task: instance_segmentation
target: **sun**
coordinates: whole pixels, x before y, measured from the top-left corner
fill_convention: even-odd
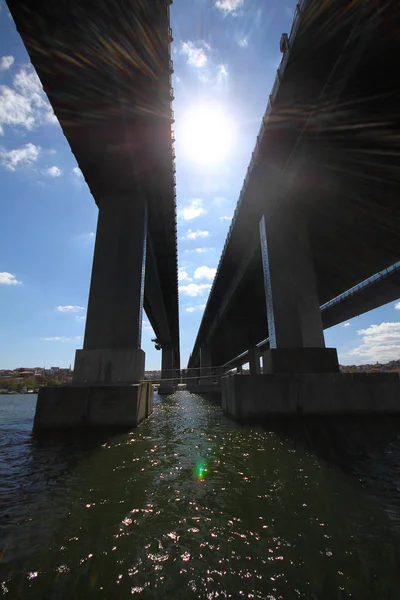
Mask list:
[[[194,162],[204,165],[217,165],[228,158],[234,147],[236,139],[235,122],[226,110],[219,106],[207,105],[192,107],[184,114],[179,131],[180,140],[185,157]]]

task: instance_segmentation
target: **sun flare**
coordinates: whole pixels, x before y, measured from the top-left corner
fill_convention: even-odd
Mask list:
[[[182,149],[186,157],[197,163],[205,165],[216,165],[227,159],[235,144],[235,123],[228,113],[220,107],[209,105],[204,105],[188,110],[184,116],[180,130],[180,135],[182,143]]]

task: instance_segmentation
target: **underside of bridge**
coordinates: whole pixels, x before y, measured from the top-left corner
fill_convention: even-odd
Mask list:
[[[400,259],[400,168],[399,163],[400,99],[399,10],[396,2],[379,1],[370,3],[359,0],[350,4],[344,0],[332,2],[300,2],[301,11],[296,15],[294,28],[260,132],[188,366],[193,368],[200,367],[200,348],[207,348],[214,366],[222,365],[271,335],[269,312],[272,305],[268,295],[268,278],[277,311],[291,303],[299,319],[308,319],[311,313],[300,306],[306,302],[320,306]],[[321,330],[400,297],[399,272],[373,286],[367,287],[321,314]],[[264,217],[269,258],[268,277],[262,259],[259,231],[260,222]],[[309,261],[299,262],[298,235],[309,247]],[[273,270],[280,271],[279,282],[274,284]],[[311,346],[306,343],[296,343],[293,333],[291,346]]]
[[[141,326],[143,305],[165,355],[164,362],[172,369],[179,369],[179,339],[175,178],[172,126],[173,122],[170,48],[171,36],[169,6],[172,0],[154,0],[147,2],[132,0],[60,0],[56,2],[45,0],[7,0],[10,11],[51,104],[99,209],[99,214],[83,350],[77,350],[74,372],[74,385],[128,385],[144,379],[144,354],[141,348]]]

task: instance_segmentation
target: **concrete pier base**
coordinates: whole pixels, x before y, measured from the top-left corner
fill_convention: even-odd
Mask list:
[[[221,379],[222,393],[222,408],[225,413],[240,422],[249,422],[272,416],[319,415],[374,414],[389,414],[400,413],[400,379],[397,373],[350,374],[334,373],[278,373],[262,375],[229,375]]]
[[[139,383],[128,385],[86,385],[52,386],[40,388],[36,408],[33,431],[60,428],[99,427],[135,427],[153,412],[153,387],[151,383]]]
[[[300,348],[278,348],[266,350],[263,356],[263,374],[282,373],[339,373],[339,365],[336,348],[306,347]]]
[[[161,382],[158,389],[158,394],[161,395],[168,395],[172,394],[176,391],[177,387],[173,382],[165,381],[161,381]]]
[[[201,383],[197,385],[193,384],[194,383],[187,384],[187,390],[192,393],[199,394],[217,394],[221,392],[220,384],[216,382],[210,383]]]
[[[128,384],[133,381],[139,381],[143,379],[145,367],[145,354],[143,350],[139,349],[98,349],[88,350],[85,349],[76,351],[73,382],[77,384],[108,384]]]

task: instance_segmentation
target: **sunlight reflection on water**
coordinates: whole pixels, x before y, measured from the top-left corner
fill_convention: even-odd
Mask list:
[[[156,397],[154,415],[133,432],[108,437],[103,433],[82,436],[70,432],[37,440],[30,433],[34,409],[33,398],[0,396],[0,475],[1,479],[0,504],[0,577],[3,593],[13,598],[105,598],[135,596],[146,598],[312,598],[397,598],[400,587],[399,563],[400,537],[400,448],[398,420],[314,422],[271,423],[268,428],[240,427],[224,418],[219,407],[186,391],[162,400]]]

